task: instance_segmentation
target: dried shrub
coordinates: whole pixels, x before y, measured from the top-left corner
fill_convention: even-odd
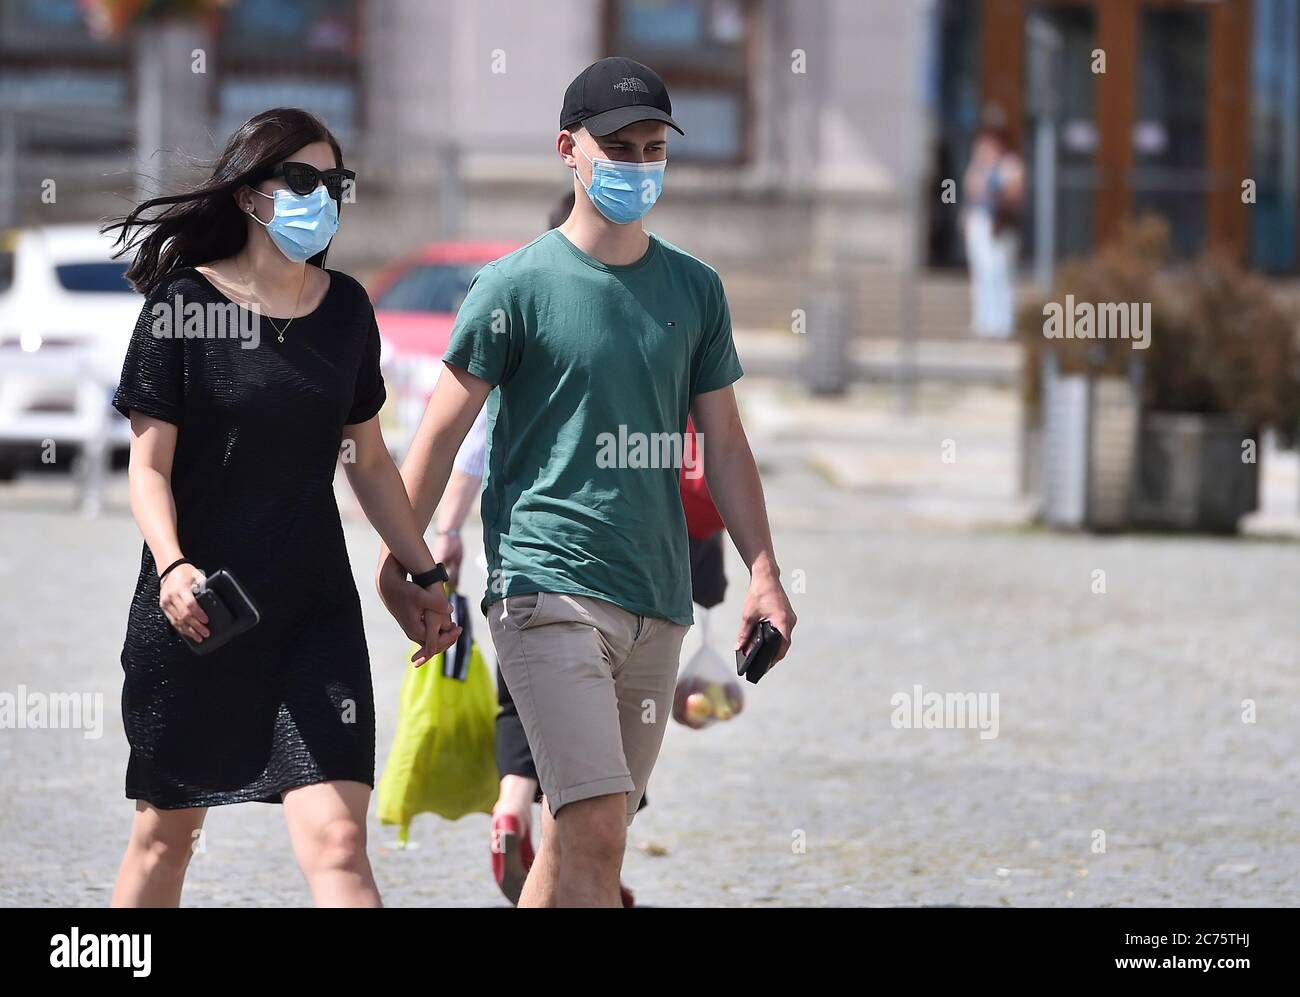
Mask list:
[[[1144,406],[1147,410],[1233,415],[1252,432],[1271,424],[1290,442],[1300,424],[1300,354],[1293,308],[1283,305],[1263,278],[1247,273],[1226,256],[1207,256],[1179,271],[1173,278],[1176,292],[1169,297],[1173,320],[1163,336],[1153,340],[1144,372]]]
[[[1041,363],[1044,349],[1054,350],[1062,373],[1128,374],[1134,361],[1141,364],[1143,410],[1233,415],[1252,431],[1271,424],[1290,443],[1300,427],[1300,343],[1295,312],[1281,302],[1265,280],[1246,272],[1225,255],[1210,255],[1178,268],[1168,267],[1168,224],[1156,216],[1146,216],[1126,226],[1120,238],[1084,260],[1070,261],[1061,266],[1052,298],[1032,300],[1018,314],[1017,330],[1025,349],[1022,382],[1026,404],[1037,413],[1041,395]],[[1043,308],[1048,300],[1064,303],[1067,292],[1078,303],[1151,303],[1150,348],[1136,351],[1127,339],[1048,339],[1044,334]]]

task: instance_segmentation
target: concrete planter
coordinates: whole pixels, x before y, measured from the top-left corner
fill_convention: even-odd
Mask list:
[[[1061,374],[1050,351],[1043,357],[1041,406],[1036,419],[1022,434],[1022,488],[1041,497],[1041,519],[1050,526],[1111,532],[1133,527],[1223,533],[1236,533],[1242,516],[1258,508],[1258,463],[1243,459],[1245,442],[1254,435],[1232,416],[1140,411],[1138,371],[1131,377]]]
[[[1131,514],[1133,523],[1144,527],[1229,533],[1237,531],[1241,516],[1258,508],[1258,463],[1243,461],[1243,442],[1254,436],[1232,417],[1175,413],[1149,413],[1142,417]]]
[[[1137,448],[1138,404],[1132,387],[1127,378],[1072,375],[1053,379],[1046,394],[1040,441],[1041,453],[1038,469],[1042,479],[1043,519],[1051,526],[1105,531],[1122,530],[1128,523],[1130,491]]]

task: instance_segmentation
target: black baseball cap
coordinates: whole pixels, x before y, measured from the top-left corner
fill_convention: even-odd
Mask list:
[[[597,137],[607,135],[633,123],[646,120],[662,121],[683,135],[683,131],[671,116],[672,105],[665,84],[658,74],[644,64],[622,57],[608,57],[600,60],[589,66],[573,80],[566,90],[560,118],[560,129],[581,125]]]

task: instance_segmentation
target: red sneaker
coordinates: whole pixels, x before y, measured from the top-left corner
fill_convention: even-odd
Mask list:
[[[529,832],[521,828],[521,822],[517,816],[505,813],[493,816],[491,827],[491,859],[494,878],[503,894],[516,906],[526,878],[535,856]]]

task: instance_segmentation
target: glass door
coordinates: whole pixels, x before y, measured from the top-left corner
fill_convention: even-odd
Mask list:
[[[1205,4],[1161,4],[1143,5],[1139,18],[1135,121],[1132,130],[1131,204],[1133,216],[1156,212],[1168,221],[1171,231],[1171,247],[1176,255],[1187,257],[1198,253],[1205,243],[1207,198],[1212,186],[1207,160],[1207,134],[1209,55],[1209,14]]]
[[[1024,81],[1024,120],[1022,153],[1029,170],[1037,171],[1035,141],[1040,129],[1049,123],[1054,137],[1054,217],[1052,225],[1055,260],[1084,255],[1094,246],[1093,208],[1099,180],[1096,161],[1099,139],[1097,122],[1095,78],[1091,70],[1092,52],[1097,47],[1094,9],[1090,5],[1037,4],[1026,19],[1025,40],[1027,69]],[[1036,254],[1037,223],[1034,197],[1027,199],[1024,233],[1028,255]]]

